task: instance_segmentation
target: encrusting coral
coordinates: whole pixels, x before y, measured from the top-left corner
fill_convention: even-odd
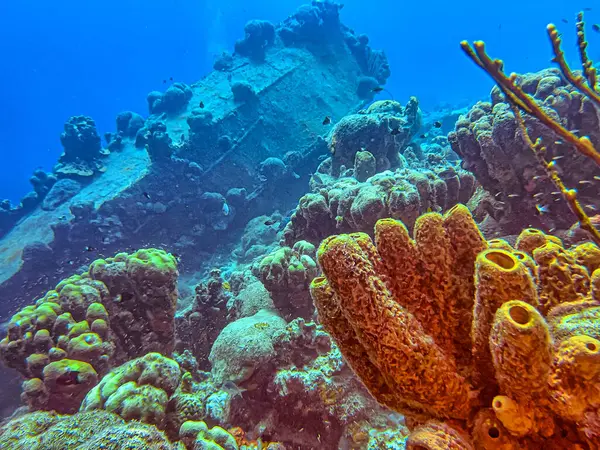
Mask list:
[[[335,340],[350,365],[373,395],[382,403],[406,415],[411,431],[407,448],[418,449],[460,448],[511,449],[593,448],[599,434],[600,395],[597,388],[600,378],[600,271],[585,258],[577,257],[585,251],[578,247],[566,250],[556,238],[532,229],[523,231],[514,249],[504,240],[486,242],[465,205],[457,205],[444,215],[428,213],[416,220],[412,239],[403,223],[392,219],[380,219],[375,226],[375,244],[364,232],[325,238],[316,255],[325,275],[314,280],[310,288],[322,323]]]
[[[112,258],[93,262],[88,271],[80,275],[74,275],[62,281],[33,305],[27,306],[11,318],[7,330],[7,335],[0,343],[0,357],[6,365],[19,371],[26,379],[23,384],[23,399],[31,408],[54,410],[60,413],[75,412],[86,394],[111,367],[151,351],[170,354],[174,344],[174,316],[177,297],[177,270],[175,258],[161,250],[145,249],[131,254],[121,253]]]

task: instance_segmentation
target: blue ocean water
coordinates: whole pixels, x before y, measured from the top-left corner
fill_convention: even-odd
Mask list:
[[[16,202],[31,188],[28,179],[35,167],[50,170],[62,151],[59,138],[64,123],[71,115],[87,115],[95,119],[100,134],[115,130],[114,118],[121,110],[133,110],[147,117],[146,94],[153,90],[164,90],[172,80],[192,83],[210,71],[215,57],[224,50],[232,50],[235,40],[242,37],[244,24],[252,18],[278,22],[293,12],[303,0],[255,1],[176,0],[81,1],[65,0],[58,3],[24,0],[3,2],[0,6],[0,40],[2,47],[0,130],[0,197]],[[495,3],[472,0],[460,1],[400,2],[396,0],[347,0],[341,14],[342,21],[359,32],[368,34],[372,47],[385,50],[393,72],[386,87],[401,102],[416,94],[425,110],[442,105],[464,105],[487,97],[492,83],[464,57],[458,46],[460,40],[484,39],[492,55],[505,59],[507,71],[525,72],[539,70],[549,65],[550,49],[545,32],[546,23],[553,22],[567,30],[564,34],[565,48],[569,56],[575,58],[573,22],[575,13],[594,2],[550,0],[543,2],[535,0],[520,2],[518,9],[503,7]],[[600,34],[590,33],[589,39],[598,54]],[[600,8],[587,13],[589,22],[600,21]]]

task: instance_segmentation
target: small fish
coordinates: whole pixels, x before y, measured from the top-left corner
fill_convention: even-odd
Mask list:
[[[544,205],[536,204],[536,208],[540,215],[543,214],[548,213],[549,211],[549,209],[547,205]]]
[[[564,144],[565,143],[561,140],[557,140],[553,142],[555,143],[553,144],[560,145]]]
[[[440,121],[435,121],[433,124],[434,127],[437,128],[441,128],[442,126],[442,122]]]
[[[204,101],[200,101],[199,106],[200,108],[204,108],[205,106],[203,102]]]
[[[590,204],[586,204],[588,205],[583,206],[587,209],[591,211],[596,211],[597,209],[594,205]]]
[[[495,197],[498,197],[502,195],[502,192],[499,192],[495,194]]]
[[[222,288],[225,290],[229,291],[231,290],[231,286],[229,282],[228,281],[224,281],[222,284]]]
[[[379,86],[375,87],[370,90],[375,93],[379,93],[383,91],[384,89],[383,87]]]
[[[90,246],[86,246],[85,248],[84,246],[84,250],[88,252],[92,252],[98,250],[94,247]]]
[[[559,191],[554,191],[550,193],[552,194],[550,195],[561,195],[563,194]]]
[[[169,80],[172,81],[173,81],[173,77],[170,77]]]
[[[567,19],[563,18],[562,17],[561,21],[566,24],[568,24],[569,23]]]
[[[331,118],[328,116],[326,116],[323,121],[322,123],[323,125],[327,125],[331,124]]]
[[[147,192],[143,192],[143,196],[147,199],[150,200],[151,198],[150,194]]]
[[[422,140],[423,139],[427,138],[427,134],[422,134],[419,136]]]
[[[264,225],[269,226],[271,226],[277,223],[278,221],[274,219],[269,219],[264,222]]]
[[[579,183],[580,184],[584,185],[585,184],[593,184],[593,182],[589,180],[580,180]]]
[[[537,181],[543,178],[544,178],[544,177],[540,175],[537,175],[532,178],[535,181]]]
[[[600,25],[596,24],[594,24],[593,23],[592,28],[595,32],[600,32]]]
[[[233,381],[229,380],[227,380],[222,384],[221,389],[231,395],[233,399],[239,396],[243,398],[243,394],[246,390],[246,389],[238,387]]]
[[[521,196],[518,194],[510,194],[506,197],[511,198],[518,198]]]
[[[265,329],[269,327],[269,324],[265,322],[261,322],[259,323],[255,323],[254,326],[255,328],[260,329]]]
[[[537,193],[533,195],[534,198],[538,198],[545,195],[543,194],[545,193],[540,193],[542,192],[538,193]]]
[[[565,157],[563,156],[565,155],[559,155],[561,156],[556,156],[552,158],[552,161],[557,161]]]
[[[181,260],[181,258],[179,254],[171,252],[171,254],[175,259],[178,264]]]
[[[400,134],[401,130],[400,132],[400,128],[399,126],[397,127],[396,128],[391,130],[391,135],[395,136],[396,135]]]
[[[165,79],[163,79],[163,84],[166,84],[167,82],[167,80]]]
[[[584,10],[583,11],[587,12],[592,11],[592,8],[590,7],[586,7],[582,9]]]
[[[595,180],[600,181],[600,176],[597,176],[597,175],[593,177]]]
[[[222,211],[225,216],[228,216],[230,212],[230,209],[227,203],[225,201],[223,205]]]
[[[549,233],[554,233],[555,230],[556,232],[556,228],[550,228],[549,231]]]

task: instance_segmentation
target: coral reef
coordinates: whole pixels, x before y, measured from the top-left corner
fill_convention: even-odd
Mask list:
[[[0,427],[0,447],[7,450],[29,449],[34,450],[61,450],[65,449],[82,450],[91,450],[95,449],[118,450],[126,448],[132,450],[176,450],[181,449],[171,443],[164,434],[154,427],[138,422],[126,422],[117,415],[104,411],[96,410],[77,414],[70,416],[63,416],[48,412],[37,412],[23,415],[11,420]]]
[[[329,145],[332,155],[332,174],[338,176],[342,170],[342,166],[349,169],[354,166],[355,156],[360,149],[369,151],[375,158],[378,172],[400,166],[399,153],[418,131],[421,126],[421,114],[416,97],[412,97],[405,107],[394,101],[387,100],[373,103],[369,108],[361,113],[345,116],[336,124],[329,136]]]
[[[235,45],[235,52],[243,56],[246,56],[253,60],[259,61],[263,61],[265,57],[265,52],[268,47],[273,45],[275,38],[275,27],[271,22],[262,20],[252,20],[247,23],[244,29],[245,35],[244,39],[237,41]]]
[[[581,74],[575,74],[567,63],[562,48],[562,38],[554,24],[548,24],[547,30],[558,69],[520,77],[516,75],[507,76],[503,71],[503,61],[491,58],[486,52],[484,42],[478,41],[471,46],[466,40],[460,43],[466,55],[496,82],[492,95],[493,105],[482,104],[482,110],[457,129],[457,133],[449,136],[457,150],[470,165],[479,166],[479,175],[485,188],[498,190],[498,183],[505,183],[518,193],[507,194],[507,199],[518,198],[524,194],[531,197],[518,203],[526,218],[534,209],[550,221],[549,227],[566,226],[563,213],[565,206],[575,215],[581,228],[588,232],[596,244],[600,246],[600,232],[593,224],[588,211],[596,211],[598,206],[595,182],[600,176],[600,152],[598,146],[600,95],[597,84],[597,70],[588,55],[583,12],[577,15],[577,43],[583,70]],[[528,152],[514,151],[510,147],[518,129],[521,147],[526,147]],[[557,202],[561,199],[552,195],[560,195],[567,205],[549,205],[551,201]],[[481,115],[494,114],[493,123],[485,118],[480,122]],[[510,165],[514,160],[519,166]],[[537,167],[530,162],[535,160]],[[468,123],[478,121],[472,126]]]
[[[170,115],[176,114],[180,112],[185,108],[192,97],[193,93],[190,87],[184,83],[178,82],[174,83],[163,93],[156,91],[149,92],[147,99],[150,114],[155,114],[166,113]]]
[[[0,356],[6,365],[19,371],[25,378],[22,397],[32,409],[49,409],[63,413],[76,411],[83,397],[112,366],[150,351],[158,351],[168,354],[172,351],[175,304],[177,299],[176,277],[177,271],[174,258],[161,250],[147,249],[130,254],[122,253],[113,258],[95,261],[85,273],[67,278],[32,305],[26,307],[12,317],[7,328],[7,335],[0,343]]]
[[[63,131],[60,137],[64,150],[57,164],[54,168],[54,172],[60,176],[85,179],[106,170],[100,158],[108,153],[101,148],[101,139],[97,131],[95,122],[92,118],[85,116],[73,116],[65,123]]]
[[[458,204],[444,215],[429,213],[416,220],[412,239],[403,223],[392,219],[380,219],[375,226],[375,243],[364,233],[328,237],[320,246],[317,257],[325,275],[314,280],[310,288],[323,325],[332,335],[351,366],[373,395],[382,403],[408,416],[413,433],[409,440],[409,448],[437,449],[443,443],[454,448],[538,448],[541,441],[546,448],[592,448],[598,432],[595,386],[600,376],[597,354],[600,350],[598,312],[598,271],[584,265],[595,258],[575,258],[587,249],[563,249],[560,240],[534,229],[524,230],[513,249],[506,241],[485,241],[466,207]]]
[[[164,428],[166,421],[166,412],[169,399],[174,393],[181,380],[181,371],[177,362],[158,353],[149,353],[144,356],[130,361],[114,369],[103,377],[99,384],[89,391],[81,404],[81,411],[89,411],[97,409],[103,409],[117,414],[127,421],[134,420],[155,425],[160,428]]]
[[[270,294],[279,313],[286,317],[310,317],[313,311],[312,303],[308,294],[308,286],[310,282],[318,273],[315,257],[316,250],[314,245],[305,241],[298,241],[292,247],[281,247],[264,257],[259,263],[254,265],[253,270],[262,283]]]
[[[474,179],[471,173],[448,166],[437,167],[431,170],[398,169],[394,172],[388,171],[376,174],[364,182],[359,182],[353,177],[334,178],[328,175],[326,166],[322,164],[320,171],[315,174],[311,183],[313,192],[302,197],[283,233],[283,242],[290,247],[298,240],[305,240],[317,244],[328,235],[338,232],[367,231],[371,230],[377,220],[383,217],[391,217],[404,221],[408,226],[412,226],[419,215],[429,210],[446,211],[458,203],[468,201],[474,190]]]

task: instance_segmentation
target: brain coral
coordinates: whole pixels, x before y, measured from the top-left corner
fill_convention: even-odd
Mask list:
[[[458,205],[443,216],[432,212],[416,220],[412,239],[403,223],[392,219],[382,219],[375,225],[375,243],[364,233],[328,237],[320,246],[317,257],[325,275],[314,280],[310,288],[322,323],[333,336],[350,365],[380,402],[406,415],[413,432],[407,443],[410,449],[469,448],[473,449],[594,448],[600,433],[597,418],[600,410],[597,386],[600,380],[600,270],[585,265],[592,258],[579,258],[580,248],[564,249],[559,240],[534,229],[524,230],[513,249],[506,241],[485,241],[466,207]]]
[[[72,276],[62,281],[33,305],[27,306],[12,317],[7,328],[7,335],[0,343],[0,357],[6,365],[19,371],[26,379],[23,385],[23,398],[33,409],[50,409],[63,413],[76,411],[83,397],[112,366],[151,350],[170,353],[173,345],[173,319],[177,294],[176,282],[177,270],[174,258],[161,250],[149,249],[130,254],[122,253],[113,258],[95,261],[84,274]]]

